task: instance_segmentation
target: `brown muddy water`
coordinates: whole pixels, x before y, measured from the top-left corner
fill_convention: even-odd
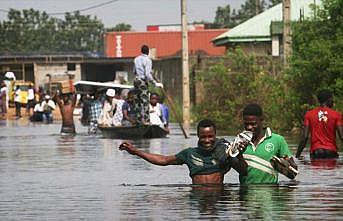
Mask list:
[[[33,124],[24,119],[0,121],[0,220],[196,220],[343,220],[343,152],[337,161],[324,161],[310,162],[307,149],[304,153],[305,159],[297,162],[300,172],[295,181],[290,181],[280,174],[280,186],[264,186],[260,185],[244,187],[239,186],[237,173],[231,170],[225,177],[225,185],[221,188],[201,186],[192,186],[186,165],[162,167],[152,165],[117,149],[121,140],[103,139],[101,135],[89,136],[86,128],[77,122],[76,127],[78,134],[74,136],[63,136],[59,135],[60,123],[47,124]],[[194,130],[190,139],[184,139],[176,124],[171,126],[171,134],[168,138],[134,141],[142,150],[163,154],[173,154],[187,147],[196,145],[197,141]],[[289,139],[289,144],[294,153],[296,144]]]

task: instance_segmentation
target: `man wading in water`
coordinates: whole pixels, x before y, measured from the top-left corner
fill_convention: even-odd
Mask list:
[[[190,171],[190,175],[193,184],[223,184],[224,176],[230,169],[232,167],[239,173],[243,175],[247,175],[247,165],[240,154],[236,157],[229,157],[224,166],[215,159],[215,152],[216,146],[219,141],[216,137],[216,125],[210,120],[204,120],[200,121],[197,127],[198,143],[197,147],[185,149],[175,155],[165,156],[166,155],[155,154],[144,152],[138,149],[128,142],[123,142],[119,147],[120,150],[125,150],[129,153],[137,156],[153,164],[162,166],[173,165],[179,165],[186,164]],[[244,151],[246,144],[240,144],[240,151]]]
[[[59,95],[54,96],[59,107],[62,118],[62,124],[61,133],[75,134],[76,133],[73,118],[73,113],[75,106],[76,101],[76,97],[75,94],[61,94],[62,100]]]

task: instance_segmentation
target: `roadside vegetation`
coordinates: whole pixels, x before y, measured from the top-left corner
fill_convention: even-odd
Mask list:
[[[206,98],[203,104],[196,107],[193,112],[197,119],[208,117],[216,120],[219,128],[229,130],[236,130],[241,127],[241,111],[245,104],[255,101],[264,107],[267,124],[277,130],[290,131],[301,127],[304,113],[311,108],[317,105],[316,96],[317,91],[324,88],[330,88],[335,93],[335,109],[343,111],[343,16],[343,0],[324,0],[321,8],[314,8],[315,16],[311,19],[292,24],[293,33],[292,52],[288,68],[283,68],[271,57],[257,57],[250,54],[246,54],[241,50],[230,51],[221,62],[203,69],[198,79],[204,83]]]

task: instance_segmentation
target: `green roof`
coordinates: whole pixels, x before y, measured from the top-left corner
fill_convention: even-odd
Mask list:
[[[226,44],[230,42],[240,42],[263,41],[271,41],[271,22],[282,21],[282,2],[269,9],[257,15],[228,31],[216,37],[212,41],[216,46],[220,46]],[[314,3],[314,0],[291,0],[291,20],[296,21],[300,20],[300,11],[303,10],[304,18],[309,17],[313,14],[309,5]],[[320,0],[315,0],[316,4],[321,4]]]

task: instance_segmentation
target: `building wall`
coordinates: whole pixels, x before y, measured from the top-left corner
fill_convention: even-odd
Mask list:
[[[249,54],[254,54],[258,56],[271,55],[272,53],[272,45],[271,41],[267,41],[269,42],[249,42],[235,43],[231,43],[226,46],[227,50],[231,50],[239,47],[240,48],[245,52]]]
[[[132,58],[138,56],[140,53],[141,46],[145,44],[148,45],[155,57],[160,58],[170,57],[180,55],[181,49],[181,43],[182,37],[181,32],[173,31],[175,32],[165,32],[152,31],[148,32],[110,32],[105,34],[105,46],[104,50],[107,57],[120,58],[120,57],[127,58]],[[195,54],[200,51],[204,54],[212,56],[220,56],[225,54],[225,46],[216,47],[212,44],[211,40],[228,30],[226,29],[209,29],[211,30],[195,31],[188,31],[189,54]]]
[[[67,64],[47,64],[36,63],[34,64],[35,80],[35,86],[37,87],[42,86],[46,83],[48,83],[48,77],[45,75],[49,74],[53,77],[51,79],[58,78],[60,77],[57,75],[61,75],[65,73],[72,74],[74,74],[74,81],[78,81],[81,80],[81,65],[79,64],[75,64],[75,70],[68,70]]]

